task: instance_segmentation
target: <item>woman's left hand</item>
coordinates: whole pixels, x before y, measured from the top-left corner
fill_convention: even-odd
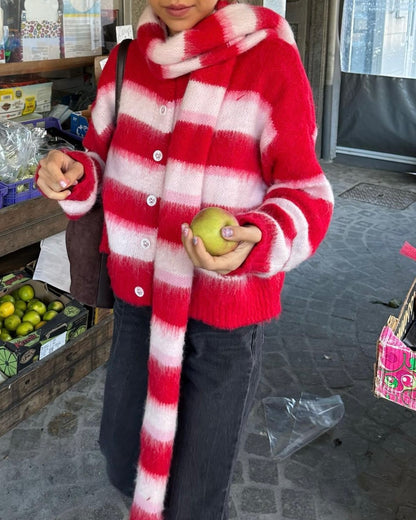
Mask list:
[[[220,274],[227,274],[235,270],[243,264],[256,243],[260,242],[262,235],[261,230],[257,227],[253,225],[239,226],[227,226],[228,236],[222,235],[225,240],[238,242],[238,246],[232,251],[220,256],[213,256],[208,253],[201,238],[193,235],[191,228],[186,223],[182,225],[182,242],[193,264],[197,267],[216,272]]]

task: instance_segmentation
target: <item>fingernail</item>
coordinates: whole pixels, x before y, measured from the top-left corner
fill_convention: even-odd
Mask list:
[[[197,245],[198,241],[197,237],[193,237],[192,241],[195,246]]]
[[[224,227],[223,229],[222,227],[221,233],[224,238],[229,238],[233,236],[233,229],[229,227]]]
[[[62,188],[66,188],[67,184],[67,182],[63,180],[62,179],[59,183]]]
[[[189,231],[189,226],[188,228],[187,224],[182,224],[182,234],[186,237],[188,235]]]

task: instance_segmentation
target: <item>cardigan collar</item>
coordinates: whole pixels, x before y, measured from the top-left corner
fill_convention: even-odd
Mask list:
[[[156,76],[163,78],[175,78],[205,67],[217,64],[244,52],[255,46],[269,34],[278,32],[281,25],[281,17],[271,10],[246,4],[230,3],[225,0],[221,0],[217,3],[215,11],[192,28],[169,37],[165,25],[154,13],[150,6],[146,7],[139,20],[137,34],[140,51],[144,54],[149,67]],[[293,36],[289,33],[288,37],[293,40]]]

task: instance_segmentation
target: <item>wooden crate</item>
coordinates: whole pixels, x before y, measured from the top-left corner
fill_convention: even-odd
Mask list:
[[[113,328],[113,315],[108,315],[97,324],[47,357],[22,370],[19,374],[0,384],[0,437],[23,420],[41,409],[55,398],[105,362],[108,358]]]

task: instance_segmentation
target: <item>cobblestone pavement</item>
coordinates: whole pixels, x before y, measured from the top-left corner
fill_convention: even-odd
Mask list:
[[[373,302],[377,300],[387,302],[394,298],[403,300],[416,274],[416,264],[398,253],[405,239],[416,246],[416,203],[401,210],[339,197],[342,192],[362,181],[416,192],[416,177],[404,174],[353,168],[334,164],[323,164],[334,189],[336,202],[334,219],[327,237],[315,256],[288,275],[283,295],[284,311],[279,321],[267,326],[262,383],[242,443],[231,491],[231,520],[416,520],[416,415],[410,411],[372,395],[372,382],[376,340],[389,314],[398,315],[398,310]],[[0,520],[127,520],[129,502],[108,484],[97,442],[105,368],[100,367],[39,412],[26,420],[0,438]],[[345,406],[345,416],[336,426],[281,462],[272,457],[266,431],[262,399],[266,397],[299,397],[301,391],[323,397],[340,395]]]

